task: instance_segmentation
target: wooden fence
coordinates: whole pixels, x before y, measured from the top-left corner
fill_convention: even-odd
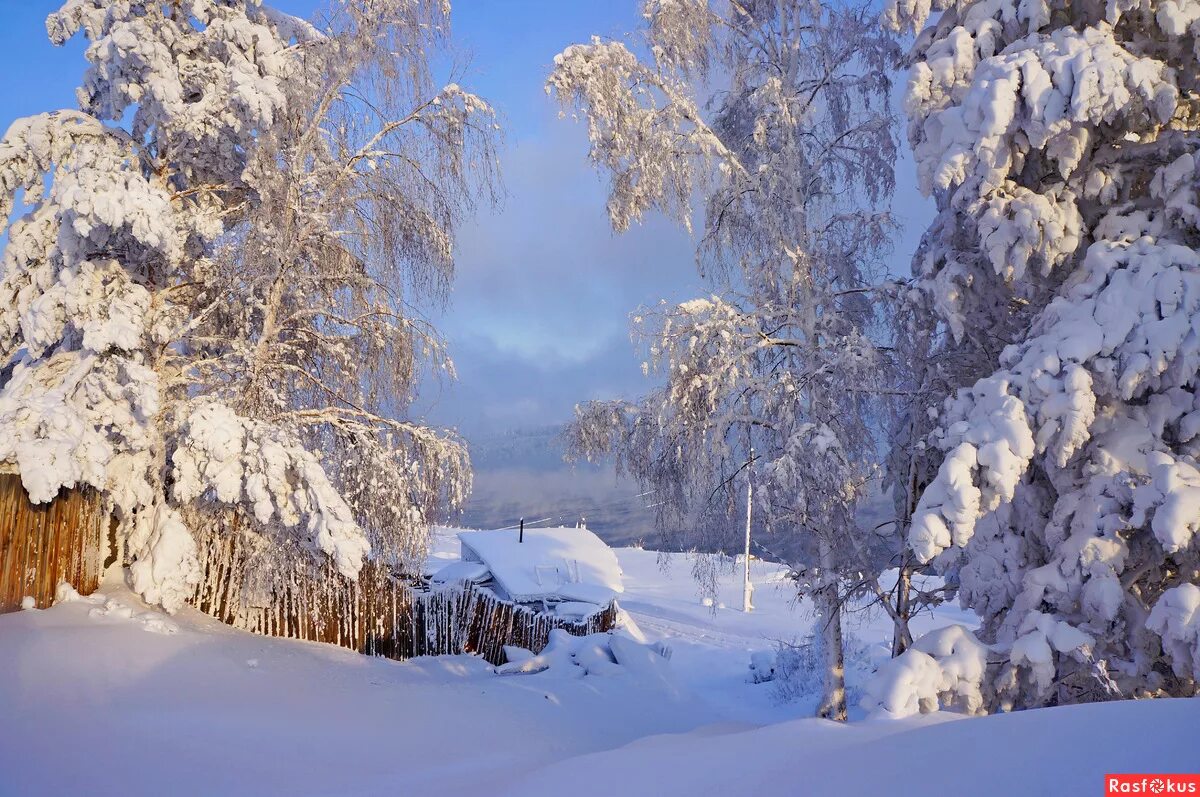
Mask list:
[[[396,576],[377,564],[367,562],[357,580],[351,581],[328,567],[296,573],[276,582],[268,593],[254,588],[247,576],[248,563],[252,562],[239,535],[201,534],[198,543],[202,577],[191,602],[199,609],[233,626],[263,635],[330,643],[367,654],[402,660],[416,656],[473,653],[496,665],[504,661],[503,646],[513,645],[539,652],[548,644],[551,629],[563,629],[575,635],[604,632],[616,626],[616,607],[612,604],[583,621],[566,619],[501,600],[488,590],[468,585],[430,591]]]
[[[503,601],[487,590],[469,585],[433,591],[396,576],[377,564],[367,563],[355,582],[326,567],[301,566],[266,591],[253,587],[253,561],[242,535],[211,532],[196,534],[202,577],[190,601],[196,608],[231,625],[258,634],[334,644],[368,654],[401,660],[422,655],[475,653],[495,664],[504,663],[503,646],[515,645],[539,652],[546,646],[552,629],[563,629],[575,635],[603,632],[616,626],[615,604],[582,621],[569,620]],[[0,613],[18,610],[25,596],[32,596],[38,609],[52,605],[58,583],[66,580],[85,596],[97,589],[105,564],[110,518],[99,495],[93,490],[66,490],[50,504],[31,505],[17,475],[0,474]]]
[[[37,505],[30,503],[18,474],[0,474],[0,613],[19,609],[25,596],[32,597],[38,609],[52,605],[58,583],[68,581],[85,595],[97,588],[103,569],[109,517],[98,494],[91,490],[67,490],[51,503]]]

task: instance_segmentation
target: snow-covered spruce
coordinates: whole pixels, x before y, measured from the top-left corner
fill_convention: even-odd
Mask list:
[[[402,420],[422,357],[450,369],[435,333],[411,309],[413,303],[440,296],[452,273],[450,243],[456,221],[491,175],[494,122],[488,105],[453,84],[437,90],[424,58],[445,35],[445,4],[402,0],[340,2],[322,32],[252,0],[134,4],[105,0],[70,0],[46,22],[55,44],[82,33],[90,66],[78,91],[80,107],[17,120],[0,140],[0,226],[9,232],[0,267],[0,459],[16,465],[32,501],[45,503],[63,488],[90,485],[104,492],[120,522],[120,537],[137,591],[171,611],[180,606],[199,576],[192,532],[198,525],[224,525],[232,510],[248,521],[235,526],[284,558],[317,553],[353,577],[368,551],[393,560],[413,560],[424,548],[430,511],[441,501],[461,501],[470,480],[465,450],[452,438]]]
[[[982,688],[988,662],[988,650],[970,630],[960,625],[951,625],[923,635],[903,654],[885,662],[869,681],[862,702],[863,707],[872,714],[897,718],[936,711],[945,708],[973,715],[984,711]]]
[[[655,492],[667,527],[695,529],[690,545],[720,546],[740,515],[745,471],[755,472],[755,505],[769,530],[785,534],[798,582],[820,605],[827,657],[822,715],[845,718],[841,630],[842,576],[870,570],[855,542],[854,506],[871,474],[875,442],[867,421],[870,396],[879,379],[880,357],[867,329],[875,319],[869,287],[877,277],[890,235],[890,218],[879,208],[892,189],[895,146],[887,105],[891,68],[898,51],[867,8],[805,2],[732,3],[697,0],[649,0],[643,5],[647,58],[643,60],[622,43],[596,39],[561,52],[547,86],[567,110],[580,110],[587,119],[593,163],[612,176],[608,210],[618,232],[656,209],[691,227],[691,199],[701,197],[705,206],[703,240],[697,256],[718,294],[639,313],[634,323],[651,350],[645,369],[662,373],[666,385],[635,404],[592,402],[578,408],[571,449],[578,456],[616,455],[618,466]],[[709,79],[721,84],[710,102],[696,92]]]
[[[1200,349],[1200,184],[1197,151],[1200,140],[1200,4],[1194,0],[1061,2],[899,0],[888,13],[892,24],[917,31],[906,103],[920,186],[938,199],[939,213],[913,263],[920,284],[947,330],[944,348],[987,366],[980,379],[946,399],[932,441],[946,456],[915,511],[909,540],[919,557],[958,577],[962,601],[982,617],[981,637],[997,654],[982,686],[989,706],[1010,707],[1149,694],[1194,695],[1200,668],[1194,586],[1200,579],[1200,539],[1196,535],[1200,496],[1200,399],[1196,394]],[[930,11],[942,12],[927,28]]]

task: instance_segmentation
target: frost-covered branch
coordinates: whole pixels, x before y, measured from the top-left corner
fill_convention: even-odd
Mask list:
[[[657,492],[663,525],[690,528],[690,545],[723,546],[741,500],[736,477],[757,454],[755,496],[767,531],[792,535],[788,549],[796,567],[817,574],[812,594],[822,608],[832,652],[840,652],[840,575],[863,568],[845,536],[855,534],[854,507],[873,468],[874,431],[867,420],[881,380],[881,358],[870,332],[877,308],[870,299],[893,226],[880,201],[891,193],[895,150],[887,96],[898,51],[867,10],[804,2],[757,3],[651,0],[644,5],[647,61],[623,44],[596,39],[560,53],[546,87],[566,110],[586,116],[593,162],[610,177],[609,216],[618,232],[656,210],[691,228],[693,199],[706,205],[698,258],[714,285],[715,295],[637,314],[634,325],[650,353],[644,368],[662,379],[664,385],[635,404],[594,402],[579,407],[568,445],[574,456],[614,456],[620,469]],[[832,662],[824,715],[844,718],[844,700]],[[698,88],[709,75],[720,81],[712,97],[700,97]]]
[[[463,502],[470,483],[469,461],[461,441],[406,417],[424,363],[452,374],[443,344],[420,310],[442,299],[454,269],[451,247],[457,224],[479,199],[495,198],[495,120],[488,105],[453,82],[439,87],[431,65],[446,37],[448,6],[432,0],[347,0],[316,27],[249,0],[195,0],[184,5],[71,0],[46,21],[54,43],[84,35],[90,65],[78,94],[81,108],[16,121],[0,141],[0,227],[10,231],[0,266],[0,369],[1,458],[16,463],[33,501],[51,500],[61,488],[92,485],[104,493],[120,520],[120,538],[137,590],[173,611],[199,575],[190,529],[198,524],[256,537],[261,576],[268,582],[303,551],[353,577],[368,554],[405,569],[421,559],[433,514]],[[13,220],[17,191],[30,210]]]

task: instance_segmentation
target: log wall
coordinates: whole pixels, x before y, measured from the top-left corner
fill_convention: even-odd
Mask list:
[[[83,595],[97,589],[103,569],[109,517],[98,494],[92,490],[65,490],[50,504],[31,504],[17,474],[0,474],[0,613],[18,610],[26,596],[32,597],[37,608],[45,608],[53,604],[57,584],[68,581]]]

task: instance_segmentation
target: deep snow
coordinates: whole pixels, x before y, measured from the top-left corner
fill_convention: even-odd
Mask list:
[[[470,557],[485,563],[507,598],[523,603],[549,598],[561,600],[590,602],[599,605],[605,605],[623,591],[619,564],[611,549],[598,537],[587,529],[559,527],[462,532],[457,539],[470,550]]]
[[[746,682],[749,653],[801,635],[811,620],[806,604],[793,607],[779,568],[755,561],[757,610],[752,614],[701,605],[684,555],[671,555],[664,573],[652,551],[618,550],[626,591],[623,602],[644,637],[671,645],[675,683],[653,685],[622,672],[579,678],[556,668],[537,675],[498,676],[482,661],[466,656],[396,662],[365,657],[330,646],[256,637],[187,610],[164,622],[118,586],[106,585],[112,603],[72,602],[0,618],[0,795],[79,793],[110,795],[572,794],[848,794],[897,793],[902,772],[933,794],[1099,794],[1102,774],[1112,771],[1185,771],[1200,764],[1191,736],[1200,719],[1198,700],[1155,701],[1043,710],[976,720],[941,714],[900,721],[859,721],[844,727],[803,717],[810,704],[775,705],[772,685]],[[887,623],[878,617],[854,620],[856,634],[881,648]],[[970,618],[947,610],[922,621],[923,629]],[[721,582],[731,604],[741,588],[732,570]],[[454,545],[443,538],[434,558],[450,559]]]

